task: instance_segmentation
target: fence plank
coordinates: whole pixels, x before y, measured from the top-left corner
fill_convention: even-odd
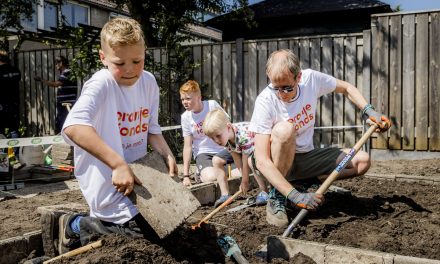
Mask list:
[[[231,79],[232,73],[231,63],[232,57],[231,44],[223,44],[222,47],[222,63],[223,67],[222,82],[222,106],[227,113],[232,117],[232,104],[231,91],[232,87],[231,85],[232,77]]]
[[[440,13],[438,12],[436,13],[431,13],[430,43],[430,58],[429,77],[430,75],[429,84],[430,95],[429,100],[429,115],[430,137],[430,151],[440,151]]]
[[[428,67],[429,63],[428,53],[429,49],[428,22],[429,17],[427,13],[417,15],[416,40],[416,63],[415,82],[416,80],[415,93],[416,104],[415,111],[415,121],[416,129],[415,127],[416,142],[415,140],[417,150],[428,150],[428,118],[429,114],[428,109],[428,95],[429,91],[428,84],[428,78],[425,77],[429,69]]]
[[[212,97],[212,87],[211,82],[212,66],[211,64],[212,60],[212,56],[211,45],[204,45],[202,48],[203,67],[202,68],[202,84],[203,90],[202,90],[204,95],[207,98],[211,99]]]
[[[237,62],[236,45],[232,45],[231,50],[232,48],[231,59],[231,67],[232,73],[231,78],[232,76],[231,85],[231,118],[233,122],[238,122],[237,103],[236,104],[237,96],[237,82],[236,84],[237,76]]]
[[[19,95],[20,101],[19,112],[19,116],[20,122],[26,126],[26,107],[27,97],[25,97],[25,93],[26,91],[25,87],[27,87],[27,78],[26,71],[23,71],[25,63],[24,64],[24,59],[25,57],[23,53],[17,53],[16,58],[17,63],[16,66],[20,69],[21,73],[21,81],[19,87]]]
[[[390,132],[389,149],[402,149],[401,138],[401,129],[402,121],[401,108],[402,92],[401,88],[402,82],[401,76],[402,68],[402,56],[401,58],[402,47],[401,16],[392,16],[390,21],[391,25],[390,32],[390,71],[389,75],[390,81],[390,111],[389,118],[391,119],[392,125]]]
[[[236,42],[236,78],[234,78],[235,81],[236,93],[233,93],[236,98],[235,104],[234,105],[235,109],[235,113],[234,117],[235,122],[239,122],[243,121],[244,117],[244,101],[243,94],[244,96],[243,85],[243,81],[244,77],[243,72],[244,60],[243,43],[243,39],[238,39]]]
[[[202,84],[202,69],[203,65],[202,56],[202,46],[194,46],[193,49],[193,59],[195,64],[199,64],[201,66],[199,67],[195,67],[195,68],[193,72],[193,78],[200,84]]]
[[[388,114],[388,80],[388,32],[389,34],[388,25],[388,17],[379,17],[377,25],[374,30],[372,28],[374,48],[373,49],[373,61],[372,84],[372,88],[371,92],[372,98],[372,103],[376,108],[376,110],[386,115]],[[376,139],[372,139],[373,148],[383,149],[387,148],[387,133],[379,133]]]
[[[244,120],[249,121],[252,115],[256,98],[258,94],[258,84],[257,86],[258,81],[257,77],[258,77],[257,53],[257,46],[256,42],[252,42],[247,44],[248,56],[248,62],[244,64],[247,69],[246,74],[247,78],[245,78],[246,82],[244,88],[245,86],[245,107]]]
[[[44,118],[43,131],[42,135],[49,135],[54,132],[52,130],[51,132],[50,111],[50,104],[46,103],[50,101],[50,93],[49,91],[53,89],[43,89],[42,93],[43,101],[45,102],[43,111],[42,115],[46,118]],[[41,57],[41,61],[40,70],[39,76],[42,76],[42,78],[46,78],[46,76],[48,76],[49,69],[47,66],[48,60],[48,56],[47,52],[41,52],[40,57]]]
[[[333,47],[332,45],[333,43],[331,38],[323,38],[322,41],[322,64],[321,62],[322,68],[322,72],[331,75],[333,71],[332,68],[333,55],[332,52]],[[321,126],[332,126],[333,95],[333,93],[329,94],[321,96]],[[332,140],[331,135],[328,131],[322,131],[321,138],[321,143],[326,145],[330,145]]]
[[[338,79],[343,80],[344,78],[344,41],[343,37],[333,38],[333,50],[334,54],[333,61],[333,76]],[[333,126],[342,126],[344,122],[344,96],[339,93],[333,93]],[[342,143],[342,135],[341,130],[332,130],[332,143],[336,143],[338,144]]]
[[[300,52],[299,50],[300,56],[300,62],[301,68],[305,69],[310,68],[310,43],[309,39],[302,39],[300,42]]]
[[[405,122],[402,124],[403,128],[403,149],[410,150],[414,150],[414,141],[415,131],[414,127],[415,123],[414,110],[415,110],[414,103],[414,97],[415,93],[414,86],[414,75],[415,67],[414,63],[415,45],[415,15],[404,15],[402,19],[403,23],[403,56],[402,60],[403,70],[403,82],[402,87],[403,105],[402,118]]]
[[[280,40],[278,44],[278,48],[281,49],[289,49],[289,41],[287,40]]]
[[[37,101],[36,93],[37,89],[42,89],[41,87],[42,83],[40,82],[38,86],[40,87],[33,87],[30,92],[30,114],[31,112],[30,121],[31,119],[30,130],[32,135],[38,135],[38,123],[37,110],[36,99]],[[29,61],[30,69],[36,69],[35,60],[35,52],[31,52],[30,54]],[[31,79],[32,81],[35,76],[35,72],[34,71],[30,71],[31,75]]]
[[[367,100],[371,102],[371,98],[372,72],[372,37],[372,30],[365,30],[363,33],[363,48],[362,69],[363,69],[362,74],[362,94]],[[372,29],[373,27],[373,22],[372,24]],[[371,18],[374,19],[376,18]]]
[[[310,65],[312,69],[319,71],[321,70],[321,42],[320,38],[313,38],[310,42],[310,59],[311,65]],[[315,122],[315,126],[319,127],[320,125],[321,127],[321,100],[319,97],[316,111]],[[313,140],[315,146],[319,147],[321,143],[321,140],[320,133],[314,133]]]
[[[44,134],[45,130],[44,121],[44,109],[43,96],[43,92],[49,90],[47,89],[52,89],[54,88],[46,85],[42,85],[44,86],[37,86],[36,88],[35,95],[36,103],[35,101],[36,114],[37,114],[36,118],[37,124],[37,135],[39,135]],[[35,61],[34,74],[40,76],[41,78],[42,74],[42,53],[41,51],[37,51],[36,53],[35,51]]]
[[[50,115],[51,131],[51,135],[55,134],[55,130],[56,110],[56,89],[49,89],[49,99],[50,111],[49,109]],[[47,63],[47,67],[49,72],[48,79],[53,80],[57,78],[58,78],[59,74],[56,69],[55,65],[54,61],[55,63],[56,56],[59,56],[59,51],[55,50],[49,53],[48,54]]]
[[[278,45],[276,41],[269,41],[268,44],[268,55],[269,57],[272,52],[273,54],[273,52],[278,50]]]
[[[215,100],[221,104],[222,103],[221,98],[222,98],[221,91],[222,91],[221,87],[222,77],[221,79],[222,72],[222,68],[221,61],[222,63],[221,52],[221,46],[219,45],[213,45],[212,48],[212,80],[211,84],[213,92],[212,93],[212,99]]]
[[[289,49],[293,51],[292,52],[298,56],[298,58],[300,58],[299,47],[299,41],[297,39],[293,39],[289,41]]]
[[[346,37],[345,54],[345,65],[344,69],[345,73],[345,81],[346,81],[353,85],[356,85],[356,49],[356,37]],[[343,125],[348,126],[352,126],[356,124],[356,107],[349,99],[345,97],[344,100],[344,120]],[[343,134],[343,146],[347,148],[353,147],[355,143],[355,139],[356,129],[346,129]]]
[[[268,57],[268,51],[267,42],[264,41],[262,42],[257,43],[258,61],[258,82],[257,91],[258,95],[267,85],[268,81],[266,73],[266,64]]]

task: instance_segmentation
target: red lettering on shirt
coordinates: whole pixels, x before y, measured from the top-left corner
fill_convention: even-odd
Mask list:
[[[149,109],[141,107],[137,111],[128,113],[122,112],[117,112],[118,124],[121,136],[132,136],[141,133],[148,132],[149,123],[148,122],[149,113]]]
[[[299,113],[295,114],[291,117],[290,117],[286,120],[293,125],[294,125],[296,131],[297,131],[306,125],[314,119],[314,113],[311,113],[312,108],[310,104],[305,105],[307,106],[303,106],[303,107]]]

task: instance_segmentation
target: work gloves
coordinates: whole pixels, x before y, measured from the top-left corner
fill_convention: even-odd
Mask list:
[[[293,188],[289,193],[287,196],[287,199],[292,202],[295,206],[306,209],[311,210],[315,210],[324,202],[324,198],[322,195],[310,192],[311,193],[302,193]]]
[[[363,108],[362,112],[362,116],[363,120],[365,120],[369,119],[370,120],[378,125],[378,130],[381,132],[387,131],[391,126],[391,123],[389,119],[385,116],[375,111],[374,107],[370,104],[368,104]]]

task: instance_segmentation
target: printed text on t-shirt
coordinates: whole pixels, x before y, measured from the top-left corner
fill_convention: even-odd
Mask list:
[[[314,119],[314,116],[312,112],[311,106],[312,105],[308,104],[302,108],[300,113],[297,114],[291,117],[287,120],[288,122],[295,126],[295,130],[298,131],[298,130],[306,125]]]
[[[199,122],[197,125],[197,123],[193,123],[193,128],[195,132],[199,135],[203,135],[204,133],[202,128],[203,124],[203,121]]]
[[[118,111],[117,116],[118,114],[118,124],[120,131],[120,136],[130,136],[144,132],[148,132],[149,113],[149,109],[140,107],[137,111],[129,113],[121,112]]]

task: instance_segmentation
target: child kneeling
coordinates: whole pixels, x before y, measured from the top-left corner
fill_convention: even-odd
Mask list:
[[[268,196],[267,192],[268,190],[264,180],[255,168],[253,153],[254,149],[254,133],[248,130],[249,122],[231,123],[228,116],[222,109],[218,108],[213,110],[208,113],[203,124],[203,129],[204,133],[220,146],[225,146],[232,156],[235,164],[242,174],[242,179],[240,188],[244,194],[249,190],[249,172],[251,169],[259,186],[260,191],[256,198],[256,205],[263,205],[267,203]]]

